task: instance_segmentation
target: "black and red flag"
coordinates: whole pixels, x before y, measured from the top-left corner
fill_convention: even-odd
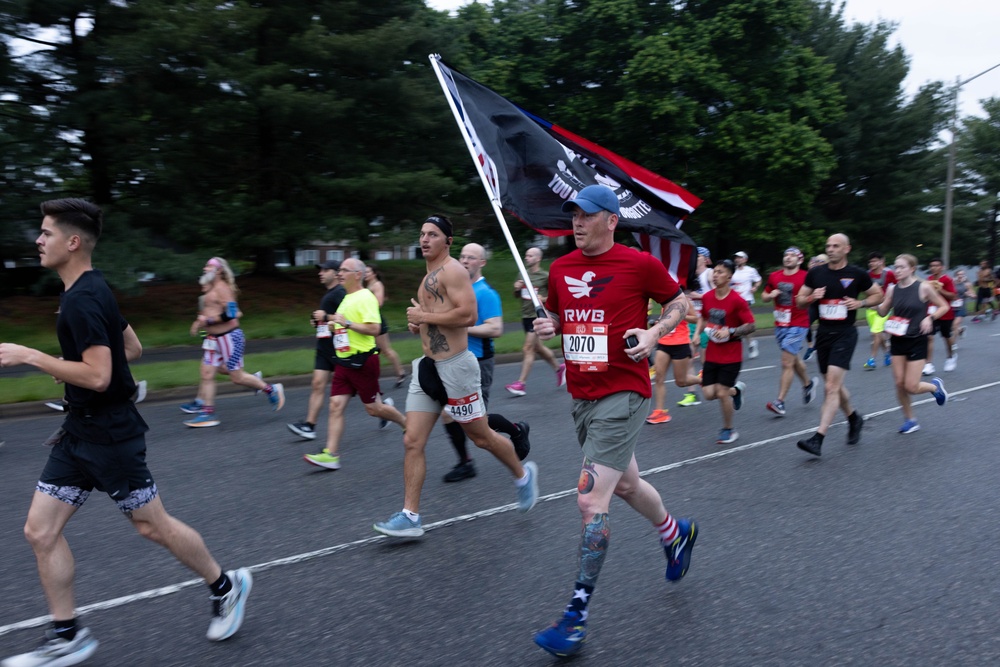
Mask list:
[[[619,200],[621,212],[618,228],[632,233],[641,247],[661,259],[672,276],[683,285],[688,284],[695,265],[696,245],[679,227],[683,219],[703,201],[674,183],[588,140],[528,112],[486,87],[437,60],[437,69],[470,149],[481,166],[490,194],[508,212],[542,234],[555,236],[572,234],[571,220],[561,209],[562,204],[588,185],[603,184],[614,190]]]

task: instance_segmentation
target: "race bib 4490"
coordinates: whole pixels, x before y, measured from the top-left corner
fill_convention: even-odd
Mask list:
[[[480,394],[478,392],[462,398],[449,398],[447,408],[449,413],[455,421],[463,423],[468,423],[485,415],[485,406]]]

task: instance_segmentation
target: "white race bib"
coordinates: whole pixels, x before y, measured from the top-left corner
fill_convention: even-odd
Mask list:
[[[819,313],[820,319],[837,321],[842,320],[846,320],[848,311],[847,306],[839,299],[832,299],[830,300],[821,300],[819,306]]]
[[[929,315],[933,315],[939,309],[934,305],[928,305],[927,310],[927,314]]]
[[[711,324],[705,324],[704,331],[712,342],[719,343],[725,343],[730,339],[728,327]]]
[[[785,306],[776,306],[774,310],[774,321],[776,326],[781,327],[789,327],[791,323],[792,310],[791,307]]]
[[[466,397],[454,399],[449,397],[447,409],[449,413],[456,422],[467,423],[482,417],[486,414],[484,404],[480,394],[478,392]]]
[[[522,288],[520,293],[523,300],[532,301],[532,295],[531,291],[526,287]]]
[[[203,341],[202,349],[208,351],[218,351],[219,348],[217,339],[213,337],[206,337]]]
[[[892,316],[885,322],[884,330],[888,333],[895,336],[905,336],[908,330],[910,323],[909,319],[896,316]]]
[[[609,326],[604,324],[575,323],[563,326],[563,353],[566,360],[578,365],[580,370],[586,372],[598,372],[607,370],[609,366],[608,347],[608,336]]]
[[[337,352],[347,352],[350,350],[350,346],[347,329],[335,325],[333,332],[333,339],[334,347]]]
[[[332,334],[331,334],[328,323],[317,324],[316,331],[316,338],[330,338]]]
[[[965,303],[964,299],[957,299],[952,301],[950,305],[951,305],[952,308],[959,308],[964,307],[964,303]]]

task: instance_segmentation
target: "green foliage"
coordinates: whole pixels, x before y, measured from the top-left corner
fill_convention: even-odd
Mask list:
[[[983,118],[973,117],[964,119],[961,130],[956,138],[958,170],[956,185],[953,245],[957,261],[973,264],[987,258],[992,266],[996,265],[998,254],[998,222],[1000,218],[1000,98],[991,98],[981,101],[987,116]]]
[[[454,17],[429,9],[419,0],[311,0],[210,2],[206,0],[26,0],[0,5],[0,31],[30,48],[14,57],[7,42],[0,42],[0,143],[5,159],[0,186],[0,257],[30,257],[40,199],[86,195],[105,207],[109,224],[99,252],[114,284],[134,291],[136,271],[183,278],[208,253],[253,262],[256,271],[271,271],[276,250],[291,254],[307,240],[349,240],[364,255],[384,243],[405,244],[424,215],[436,209],[453,217],[461,236],[499,247],[503,239],[427,58],[431,51],[519,104],[684,185],[705,200],[684,230],[722,256],[740,247],[757,256],[773,252],[776,239],[814,248],[829,231],[847,231],[857,250],[907,248],[917,239],[928,247],[939,241],[944,157],[935,149],[946,100],[940,84],[930,84],[908,101],[903,94],[907,54],[891,44],[892,24],[847,25],[841,7],[825,0],[509,0],[467,4]],[[988,209],[966,177],[956,215],[956,254],[969,252]],[[514,238],[526,243],[534,232],[511,220]]]

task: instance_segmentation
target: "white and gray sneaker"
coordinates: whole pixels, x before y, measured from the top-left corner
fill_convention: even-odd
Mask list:
[[[13,656],[2,661],[2,667],[61,667],[79,664],[91,657],[98,647],[99,643],[87,628],[79,628],[73,640],[68,640],[58,637],[53,629],[46,630],[46,642],[32,652]]]
[[[252,587],[252,576],[249,570],[244,568],[233,571],[228,571],[227,575],[233,585],[231,591],[222,597],[210,596],[213,604],[213,617],[207,633],[207,639],[214,641],[222,641],[234,635],[239,629],[243,622],[246,602]]]
[[[538,475],[538,467],[534,462],[529,461],[522,464],[528,478],[524,484],[517,487],[518,503],[518,509],[522,512],[526,512],[532,509],[538,501],[539,494]]]
[[[379,418],[379,429],[384,429],[388,424],[390,420],[383,418]],[[395,405],[394,401],[391,397],[387,397],[382,400],[383,404],[392,407]]]

